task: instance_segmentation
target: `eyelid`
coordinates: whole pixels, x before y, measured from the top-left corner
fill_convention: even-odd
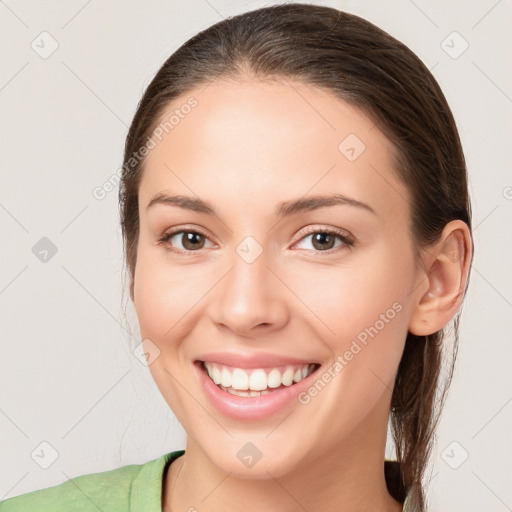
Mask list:
[[[332,233],[344,238],[354,241],[354,238],[351,233],[344,229],[335,227],[330,227],[318,225],[315,225],[306,227],[298,236],[300,237],[296,240],[299,241],[306,236],[315,233]]]

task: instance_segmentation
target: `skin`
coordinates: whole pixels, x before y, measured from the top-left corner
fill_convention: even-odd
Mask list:
[[[139,192],[140,232],[132,296],[143,339],[150,339],[161,352],[149,367],[160,391],[187,433],[186,453],[171,465],[164,481],[163,510],[238,511],[399,511],[402,506],[387,493],[383,469],[386,432],[392,387],[408,331],[423,335],[439,330],[453,317],[460,304],[470,262],[470,239],[467,227],[459,220],[447,225],[438,244],[421,251],[421,261],[415,259],[410,233],[409,193],[393,170],[393,146],[365,115],[327,92],[291,81],[260,81],[248,77],[230,81],[220,80],[192,91],[169,105],[169,113],[193,95],[199,104],[148,154]],[[352,341],[398,302],[400,310],[308,405],[296,402],[265,420],[241,421],[222,416],[209,401],[197,378],[192,361],[209,351],[271,352],[321,363],[320,376],[350,347]],[[338,193],[368,205],[373,211],[350,205],[339,205],[296,213],[280,220],[273,211],[278,203],[307,196]],[[162,203],[146,209],[152,198],[159,192],[197,197],[212,203],[217,215],[211,216]],[[350,234],[355,242],[351,247],[338,240],[326,250],[315,244],[308,227],[316,227],[315,234],[337,227]],[[186,255],[172,250],[188,251],[182,233],[161,244],[158,239],[174,227],[205,234]],[[367,147],[355,161],[349,161],[337,147],[350,134],[355,134]],[[263,251],[250,265],[236,253],[237,245],[251,235]],[[263,457],[250,469],[240,462],[236,453],[249,441],[261,451]]]

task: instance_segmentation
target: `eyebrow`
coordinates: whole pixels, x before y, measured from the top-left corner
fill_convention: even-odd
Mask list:
[[[345,205],[357,207],[364,209],[376,215],[376,212],[368,205],[359,201],[340,194],[335,194],[327,196],[310,196],[279,203],[275,210],[275,215],[281,218],[292,215],[299,212],[313,210],[325,207],[330,207],[340,205]],[[147,210],[159,204],[176,206],[188,210],[209,215],[216,215],[215,209],[210,203],[201,199],[183,195],[171,196],[164,193],[157,193],[150,201],[147,207]]]

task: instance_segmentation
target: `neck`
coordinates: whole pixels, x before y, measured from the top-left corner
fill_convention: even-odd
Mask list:
[[[276,477],[265,471],[267,477],[255,479],[238,477],[217,467],[197,444],[188,437],[185,453],[171,464],[164,485],[164,512],[171,512],[200,510],[206,512],[230,511],[242,504],[245,512],[255,512],[265,510],[271,512],[286,512],[309,511],[336,512],[345,511],[400,512],[403,507],[388,494],[384,473],[385,429],[364,429],[360,424],[349,439],[323,452],[305,453],[301,463],[283,475]]]

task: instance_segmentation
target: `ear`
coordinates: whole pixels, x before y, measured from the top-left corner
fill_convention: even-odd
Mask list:
[[[422,273],[419,277],[421,283],[417,288],[417,300],[409,323],[409,332],[422,337],[434,333],[445,327],[457,312],[461,304],[467,283],[473,252],[471,234],[467,224],[460,220],[454,220],[447,224],[443,230],[439,241],[422,252],[422,259],[424,266]]]

